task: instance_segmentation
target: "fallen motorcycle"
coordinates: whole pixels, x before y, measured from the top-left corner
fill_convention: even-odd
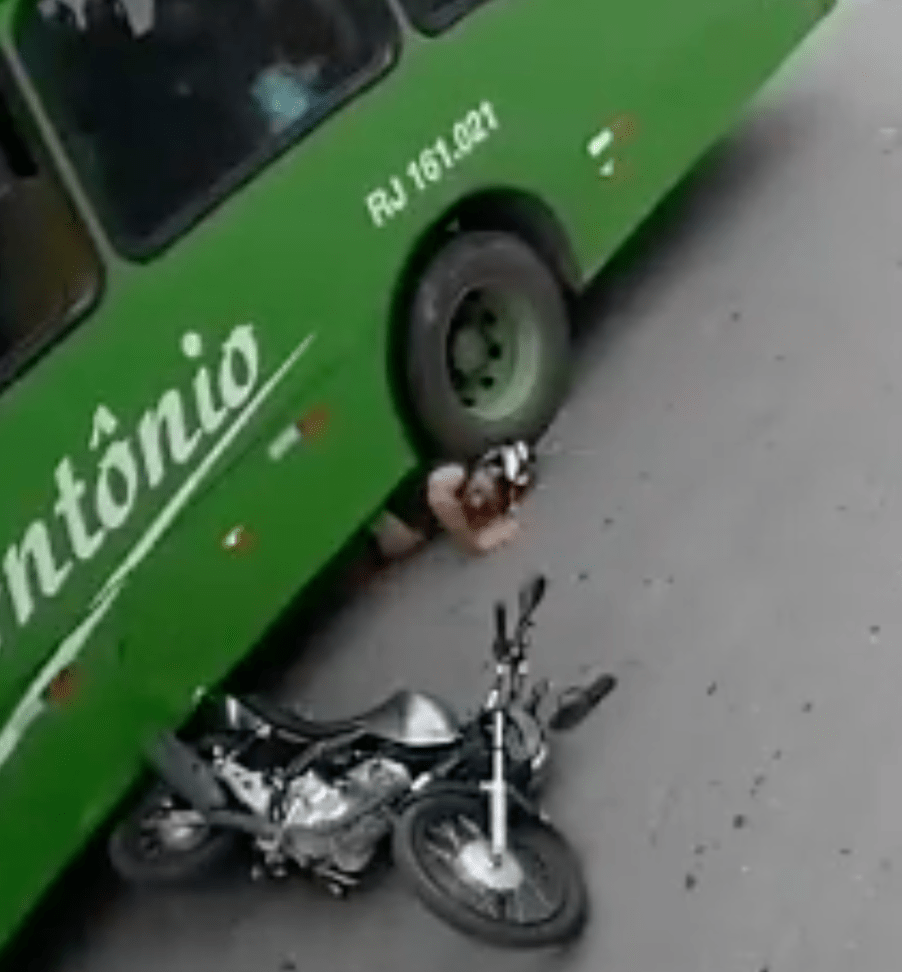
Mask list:
[[[402,690],[365,714],[337,722],[318,722],[259,697],[225,697],[216,729],[192,744],[167,733],[148,754],[159,781],[110,835],[109,850],[114,869],[127,881],[156,884],[195,877],[229,856],[242,836],[254,847],[258,873],[282,877],[292,863],[340,896],[359,884],[390,844],[393,860],[427,908],[460,931],[494,945],[524,949],[564,943],[578,936],[587,918],[587,893],[577,858],[537,804],[548,766],[550,735],[575,728],[617,684],[608,673],[560,693],[552,703],[550,683],[542,680],[528,691],[528,637],[534,613],[547,588],[540,575],[520,588],[518,620],[509,634],[505,605],[496,604],[495,679],[485,702],[471,718],[462,721],[448,705],[430,695]]]

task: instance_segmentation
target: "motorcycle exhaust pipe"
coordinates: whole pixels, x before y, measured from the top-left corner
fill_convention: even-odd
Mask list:
[[[570,731],[580,725],[585,719],[617,686],[617,678],[605,672],[586,686],[569,688],[561,692],[557,700],[556,708],[548,720],[548,725],[551,730],[557,732]]]
[[[226,793],[208,764],[188,746],[171,733],[164,733],[147,750],[147,758],[162,781],[200,813],[213,825],[242,831],[256,837],[271,839],[278,835],[278,828],[250,814],[229,810]]]
[[[167,732],[158,737],[147,749],[146,754],[151,765],[162,780],[193,807],[206,815],[227,806],[227,797],[211,768],[195,751],[171,733]]]
[[[210,825],[229,829],[238,830],[255,837],[267,840],[273,840],[279,837],[280,831],[278,827],[256,817],[251,814],[218,809],[205,814],[205,818]]]

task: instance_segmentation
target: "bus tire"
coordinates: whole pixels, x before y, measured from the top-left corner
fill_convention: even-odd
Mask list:
[[[534,443],[553,421],[568,390],[571,352],[571,325],[562,286],[543,260],[522,239],[507,233],[481,231],[461,233],[433,257],[415,286],[408,314],[404,364],[407,389],[415,420],[433,448],[442,458],[472,459],[497,443],[520,439]]]

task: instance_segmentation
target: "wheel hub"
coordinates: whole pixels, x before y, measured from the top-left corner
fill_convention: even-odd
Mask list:
[[[194,811],[182,811],[174,810],[169,812],[154,822],[154,828],[162,845],[173,850],[186,850],[200,843],[204,836],[206,828],[202,816]]]
[[[524,873],[517,859],[508,848],[498,861],[494,860],[489,840],[479,839],[468,843],[461,848],[457,860],[459,874],[464,881],[498,892],[512,891],[520,887],[524,880]]]
[[[485,346],[485,342],[473,328],[461,328],[455,336],[453,347],[453,357],[456,368],[461,372],[468,375],[484,367],[488,358]]]
[[[469,292],[461,302],[454,317],[447,345],[450,376],[460,401],[466,408],[484,418],[497,419],[517,408],[532,386],[539,360],[538,338],[535,321],[529,308],[513,295],[487,287]]]

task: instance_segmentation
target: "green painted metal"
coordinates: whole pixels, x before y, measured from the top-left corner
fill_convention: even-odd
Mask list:
[[[458,200],[487,189],[510,189],[544,203],[564,230],[584,282],[593,275],[696,159],[730,126],[740,109],[816,25],[827,9],[812,0],[639,0],[617,5],[596,0],[487,0],[438,36],[426,37],[405,26],[399,55],[390,70],[154,258],[134,263],[117,254],[99,229],[16,54],[13,25],[34,0],[0,2],[0,41],[88,224],[104,265],[104,289],[92,312],[0,394],[0,747],[0,945],[7,941],[56,876],[115,806],[138,771],[140,746],[157,729],[184,721],[202,690],[220,681],[416,463],[388,368],[392,295],[417,242]],[[79,549],[60,511],[56,474],[63,462],[84,486],[83,514],[98,531],[95,493],[111,465],[142,458],[142,416],[180,395],[194,441],[183,463],[163,455],[156,480],[142,474],[122,523],[95,534],[95,550]],[[38,542],[43,529],[52,545],[57,589],[43,594],[36,574],[11,578],[24,544]],[[217,429],[200,430],[197,383],[207,373],[224,413]],[[72,663],[75,692],[65,705],[42,701],[50,678]],[[321,407],[326,428],[292,443],[292,423]],[[28,619],[18,619],[12,597],[16,583],[34,598]],[[478,126],[486,137],[465,157],[454,159],[455,134],[464,146]],[[402,187],[407,202],[390,217],[381,205]]]

